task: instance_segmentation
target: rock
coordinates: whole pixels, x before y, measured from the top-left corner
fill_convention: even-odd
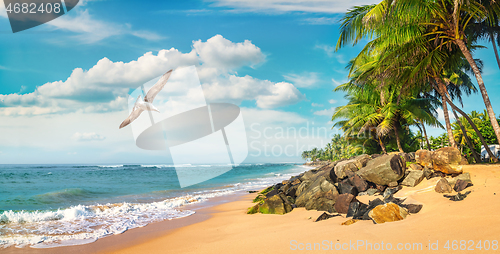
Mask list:
[[[468,165],[469,164],[467,159],[464,157],[463,156],[460,164],[461,165]]]
[[[286,198],[283,194],[279,194],[265,199],[263,204],[259,206],[259,211],[264,214],[284,214],[289,212],[293,209],[291,204]]]
[[[351,225],[359,221],[359,219],[350,219],[346,221],[342,223],[340,224],[342,225]]]
[[[421,165],[414,163],[408,165],[408,170],[422,170],[423,168]]]
[[[338,187],[339,193],[342,194],[349,193],[355,196],[359,193],[358,192],[356,188],[352,185],[351,184],[348,180],[349,179],[345,179],[339,183]]]
[[[335,210],[339,213],[341,213],[346,214],[348,211],[350,203],[352,202],[355,196],[349,193],[345,193],[347,194],[343,194],[339,195],[337,200],[335,204]]]
[[[369,212],[369,216],[373,221],[374,223],[379,224],[387,222],[390,222],[397,221],[405,219],[408,214],[408,212],[403,208],[393,203],[389,203],[381,205],[380,205],[374,208]]]
[[[296,179],[295,179],[292,181],[291,182],[292,185],[296,185],[301,183],[300,179],[298,178]]]
[[[382,195],[384,199],[390,196],[391,196],[397,192],[402,188],[400,187],[395,187],[393,188],[386,188]]]
[[[448,198],[452,201],[460,201],[466,198],[471,192],[472,191],[467,191],[467,192],[463,194],[459,193],[458,193],[455,195],[444,195],[444,197]]]
[[[415,154],[415,161],[423,167],[433,168],[432,155],[433,152],[427,150],[419,149]]]
[[[308,210],[327,211],[331,213],[335,212],[334,206],[336,201],[339,194],[335,186],[325,178],[325,176],[321,175],[316,178],[313,182],[309,184],[305,190],[302,190],[299,195],[298,193],[303,183],[302,183],[297,190],[297,197],[295,203],[298,207],[304,207]]]
[[[422,209],[423,205],[421,204],[400,204],[400,206],[406,209],[407,209],[408,212],[413,214],[417,213]]]
[[[346,171],[356,172],[358,169],[355,163],[351,160],[346,160],[348,161],[344,161],[340,162],[335,166],[334,171],[337,178],[338,179],[342,179],[346,177],[347,177]]]
[[[466,188],[468,187],[469,183],[463,180],[459,179],[458,179],[455,184],[453,188],[456,192],[460,192]]]
[[[388,187],[395,187],[399,185],[397,181],[393,181],[395,182],[390,182],[388,185]]]
[[[441,178],[438,182],[435,187],[435,191],[439,193],[450,193],[452,192],[452,188],[451,186],[446,179],[447,178]]]
[[[267,198],[277,195],[279,191],[277,190],[279,189],[274,189],[265,194],[266,195],[266,199]]]
[[[296,192],[299,186],[299,184],[297,184],[292,186],[285,191],[285,195],[288,196],[293,197],[291,198],[296,198]]]
[[[361,168],[365,166],[370,159],[369,155],[364,154],[355,157],[348,160],[338,162],[335,166],[334,171],[335,174],[338,179],[342,179],[348,176],[348,172],[355,172],[357,171]]]
[[[311,183],[310,181],[302,181],[297,188],[296,191],[295,195],[298,196],[300,196],[304,190],[305,191],[308,188]]]
[[[249,191],[247,192],[249,193],[257,193],[259,191],[251,190]]]
[[[350,183],[356,188],[358,192],[363,192],[367,190],[368,188],[369,187],[367,182],[357,174],[354,174],[348,178]]]
[[[253,206],[248,209],[247,214],[254,214],[259,212],[259,210],[260,204],[257,204]]]
[[[448,181],[452,187],[454,187],[457,180],[461,180],[465,181],[471,185],[472,185],[472,182],[470,177],[470,173],[469,172],[465,172],[457,176],[450,179],[448,179]]]
[[[370,200],[368,206],[365,210],[365,211],[361,217],[359,214],[358,214],[353,217],[355,219],[359,219],[357,218],[364,220],[371,220],[370,215],[369,217],[369,212],[374,208],[380,205],[382,205],[385,203],[380,199],[378,198],[371,201]]]
[[[412,152],[408,153],[410,160],[410,162],[415,162],[415,152]]]
[[[401,183],[401,185],[412,187],[414,187],[420,183],[424,178],[424,171],[420,170],[408,170],[409,174],[406,177]]]
[[[424,167],[423,170],[424,176],[427,180],[430,179],[431,174],[432,176],[433,171],[427,167]]]
[[[319,216],[314,222],[316,222],[329,219],[330,218],[340,216],[340,214],[329,214],[325,212]]]
[[[367,181],[372,182],[379,185],[388,185],[389,183],[397,181],[402,178],[404,174],[406,169],[406,165],[402,161],[401,157],[397,155],[385,155],[374,159],[370,160],[365,167],[364,167],[357,172],[359,176]]]
[[[462,173],[462,165],[461,167],[462,157],[460,152],[457,148],[451,147],[444,147],[437,150],[432,154],[433,168],[446,174],[458,174]]]
[[[367,211],[368,205],[360,202],[356,200],[350,203],[346,217],[352,217],[356,219],[361,219],[363,216]]]

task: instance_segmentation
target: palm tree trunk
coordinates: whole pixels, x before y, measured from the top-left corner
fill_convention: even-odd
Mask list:
[[[457,147],[456,143],[454,139],[452,131],[451,126],[449,115],[449,113],[447,107],[446,99],[442,96],[442,105],[446,127],[448,137],[450,144],[450,146],[455,147]]]
[[[462,124],[454,109],[453,112],[453,113],[457,122],[458,123],[466,141],[468,146],[471,151],[474,158],[476,162],[477,163],[481,162],[481,158],[477,153],[474,148],[467,134],[467,132]]]
[[[396,138],[397,144],[399,151],[400,152],[404,153],[404,151],[401,145],[401,141],[399,135],[397,126],[396,123],[394,126],[394,130]]]
[[[430,151],[431,149],[430,143],[427,135],[424,123],[423,124],[422,120],[419,119],[422,126],[423,133],[425,138],[428,150]]]
[[[477,80],[478,85],[480,89],[487,112],[494,131],[497,138],[497,143],[500,143],[500,127],[496,119],[496,116],[494,112],[487,92],[479,69],[469,50],[463,40],[457,39],[456,38],[455,42],[458,46],[471,66]]]
[[[500,70],[500,60],[497,48],[496,43],[495,37],[491,31],[489,31],[490,39],[492,43],[496,59],[497,63],[497,64],[499,67]]]
[[[445,86],[442,80],[436,76],[434,78],[438,86],[432,82],[430,82],[438,92],[441,96],[444,96],[449,105],[455,110],[459,112],[469,123],[476,133],[480,139],[482,144],[490,157],[494,162],[498,162],[498,158],[494,156],[481,133],[478,129],[477,127],[467,114],[453,104],[453,102],[447,98],[445,92],[444,93],[445,87]]]
[[[388,154],[387,153],[384,143],[382,141],[380,136],[379,135],[378,140],[379,144],[384,154]]]

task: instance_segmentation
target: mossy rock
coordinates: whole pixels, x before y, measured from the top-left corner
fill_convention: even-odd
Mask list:
[[[271,186],[267,188],[260,192],[260,194],[266,195],[264,194],[266,194],[274,189],[274,186]]]
[[[259,212],[259,208],[260,204],[257,204],[253,206],[249,208],[248,207],[247,214],[254,214]]]

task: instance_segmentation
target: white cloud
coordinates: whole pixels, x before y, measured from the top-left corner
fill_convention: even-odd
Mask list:
[[[98,134],[94,132],[86,133],[81,133],[77,132],[71,137],[73,140],[80,141],[101,141],[105,139],[105,137]]]
[[[73,10],[62,16],[43,25],[53,29],[58,29],[78,34],[74,38],[82,43],[93,43],[109,37],[121,35],[130,35],[148,40],[162,40],[164,37],[153,32],[141,30],[133,30],[130,25],[122,25],[114,23],[101,21],[91,16],[88,9],[83,9],[87,1],[81,1]],[[3,0],[0,0],[0,17],[8,18],[5,8]]]
[[[314,114],[314,115],[325,116],[332,116],[334,112],[335,108],[333,107],[329,108],[331,109],[324,109],[319,111],[315,111]]]
[[[337,103],[337,100],[331,99],[327,102],[331,103],[329,104],[333,104]]]
[[[299,87],[304,88],[313,86],[319,81],[318,76],[318,74],[314,72],[309,72],[301,75],[293,74],[284,75],[284,78],[289,81],[293,83],[296,87]]]
[[[354,6],[378,3],[378,1],[370,0],[353,0],[349,1],[341,0],[255,0],[251,1],[241,0],[211,0],[208,2],[213,2],[212,6],[221,7],[227,7],[239,12],[268,12],[275,13],[298,12],[327,13],[343,13],[348,9]]]
[[[329,25],[334,24],[339,22],[339,18],[325,17],[320,17],[316,18],[307,18],[303,19],[304,23],[312,25]]]
[[[213,67],[227,69],[233,69],[248,65],[251,67],[264,61],[265,60],[265,56],[258,47],[253,44],[248,40],[246,40],[242,43],[234,43],[224,38],[220,35],[217,35],[204,42],[200,40],[193,42],[193,47],[198,54],[202,63],[207,67]]]
[[[314,103],[310,104],[314,107],[322,107],[325,105],[322,104]]]
[[[197,65],[198,73],[207,97],[208,101],[233,101],[238,103],[244,100],[255,100],[258,107],[265,108],[278,107],[293,104],[305,98],[294,85],[286,82],[273,82],[266,80],[261,80],[248,76],[241,77],[236,75],[236,69],[246,65],[252,66],[264,61],[265,56],[260,49],[249,41],[241,43],[234,43],[217,34],[205,42],[199,41],[193,41],[193,50],[188,53],[183,53],[174,48],[167,50],[160,50],[156,55],[149,51],[136,60],[128,62],[114,62],[107,58],[100,59],[89,71],[78,68],[74,69],[69,77],[65,80],[50,82],[37,87],[34,92],[23,94],[16,93],[5,95],[0,95],[0,115],[39,115],[80,111],[85,112],[105,112],[126,109],[128,91],[160,75],[170,68]],[[300,85],[304,85],[297,79]]]

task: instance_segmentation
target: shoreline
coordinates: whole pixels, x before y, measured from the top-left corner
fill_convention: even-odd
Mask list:
[[[342,250],[351,253],[362,253],[371,251],[366,244],[383,244],[386,248],[390,243],[393,248],[390,252],[399,253],[398,246],[405,249],[405,244],[416,245],[418,253],[436,253],[435,246],[440,253],[454,253],[451,242],[464,240],[474,242],[474,247],[481,241],[486,242],[500,241],[500,229],[494,225],[500,225],[500,219],[496,214],[500,207],[500,186],[500,165],[470,165],[463,168],[470,173],[475,186],[469,187],[472,192],[465,200],[455,202],[445,198],[431,188],[435,183],[436,179],[427,180],[417,187],[409,187],[400,194],[423,204],[423,208],[420,212],[400,221],[374,225],[372,221],[360,221],[348,227],[340,224],[348,219],[341,216],[318,222],[312,221],[324,212],[296,208],[291,212],[284,215],[262,214],[247,215],[246,211],[255,195],[249,194],[242,196],[236,201],[221,204],[212,208],[214,212],[207,220],[176,229],[165,234],[130,246],[101,252],[106,253],[251,253],[257,252],[274,253],[289,253],[302,248],[307,251],[307,243],[317,243],[316,250],[332,251],[337,243],[347,248],[353,243],[364,243],[358,249]],[[326,250],[325,240],[329,242],[329,250]],[[449,249],[444,248],[447,241],[449,241]]]
[[[500,219],[496,214],[500,207],[500,165],[466,165],[463,170],[470,173],[474,185],[468,188],[472,193],[462,201],[450,201],[434,191],[433,187],[438,178],[424,180],[418,187],[406,187],[396,194],[424,205],[420,212],[400,221],[374,225],[371,221],[360,221],[347,227],[340,224],[348,219],[343,215],[319,222],[312,222],[324,212],[300,208],[296,208],[291,212],[284,215],[266,214],[246,214],[247,209],[251,206],[256,193],[242,192],[212,199],[205,203],[194,204],[188,209],[197,211],[194,215],[183,218],[153,223],[141,228],[131,229],[122,234],[109,236],[90,244],[46,249],[20,248],[11,247],[0,252],[5,253],[153,253],[252,253],[256,252],[289,253],[301,249],[314,248],[330,252],[337,246],[351,248],[351,244],[364,244],[356,249],[341,250],[350,253],[367,253],[374,250],[366,249],[370,243],[372,247],[382,244],[386,249],[390,243],[393,249],[388,252],[398,253],[406,250],[396,250],[399,244],[416,244],[418,253],[436,253],[436,249],[429,249],[437,246],[439,253],[452,253],[457,252],[451,249],[452,241],[467,240],[467,247],[473,241],[475,248],[479,241],[500,241],[500,229],[494,225],[500,225]],[[444,247],[448,240],[450,249]]]
[[[69,246],[58,246],[43,248],[32,248],[28,246],[21,248],[12,246],[7,248],[0,249],[1,254],[18,254],[22,253],[35,254],[55,254],[78,253],[108,253],[118,249],[124,248],[140,244],[150,239],[154,239],[173,232],[178,229],[204,221],[210,218],[215,211],[214,208],[224,203],[235,201],[245,195],[252,195],[245,191],[241,191],[224,196],[215,197],[203,202],[183,206],[181,210],[188,210],[195,211],[194,215],[151,223],[143,227],[133,228],[128,230],[121,234],[111,235],[101,238],[89,243]]]

